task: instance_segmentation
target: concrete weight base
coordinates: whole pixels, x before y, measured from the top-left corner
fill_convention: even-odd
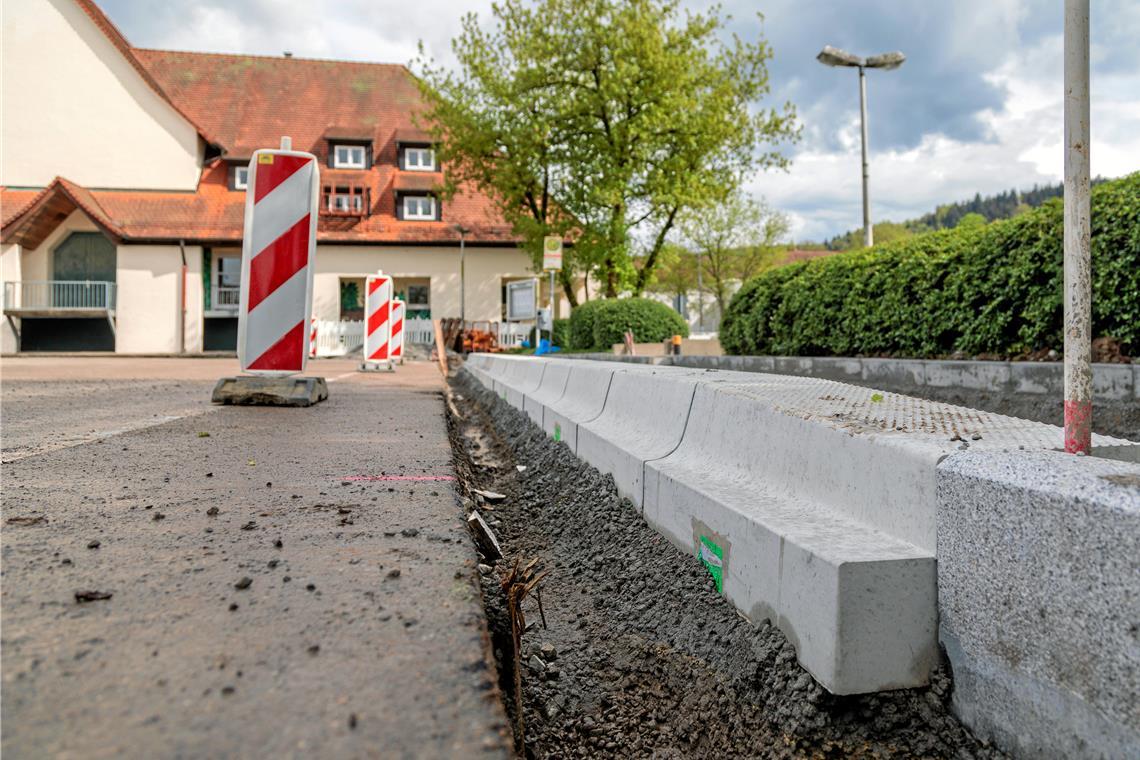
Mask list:
[[[220,379],[213,391],[212,402],[227,405],[248,405],[308,407],[328,398],[327,382],[321,377],[280,377],[236,376]]]

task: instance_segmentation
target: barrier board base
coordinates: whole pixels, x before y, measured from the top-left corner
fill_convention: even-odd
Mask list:
[[[321,377],[278,377],[234,376],[219,380],[212,393],[212,402],[227,405],[245,405],[307,407],[327,399],[328,391],[325,379]]]
[[[359,371],[366,372],[379,372],[384,371],[391,372],[395,372],[395,364],[390,360],[377,362],[371,361],[362,362],[359,368]]]

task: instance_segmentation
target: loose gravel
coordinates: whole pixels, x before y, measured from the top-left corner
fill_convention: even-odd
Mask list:
[[[936,673],[929,688],[847,697],[830,696],[797,664],[794,648],[779,630],[766,622],[754,626],[717,592],[705,569],[650,528],[630,502],[618,496],[612,478],[579,461],[564,444],[551,441],[525,417],[461,372],[452,382],[451,424],[458,470],[470,497],[467,507],[478,509],[498,536],[505,558],[481,567],[484,597],[508,710],[517,722],[516,697],[521,696],[523,735],[515,738],[523,756],[539,758],[610,757],[1001,757],[996,750],[976,740],[949,712],[950,678],[945,668]],[[514,694],[514,656],[500,577],[517,561],[540,560],[536,569],[548,574],[524,604],[527,626],[519,654],[521,695]],[[472,487],[505,494],[502,504],[482,504]]]

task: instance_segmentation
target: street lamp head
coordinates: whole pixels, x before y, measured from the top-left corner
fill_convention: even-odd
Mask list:
[[[868,57],[865,64],[866,68],[875,68],[887,70],[895,69],[902,65],[906,59],[904,53],[897,51],[896,51]]]
[[[824,47],[822,51],[817,55],[817,60],[826,65],[837,67],[860,67],[866,64],[864,59],[846,51],[833,47],[829,45]]]

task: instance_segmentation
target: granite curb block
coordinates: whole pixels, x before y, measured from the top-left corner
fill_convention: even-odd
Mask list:
[[[1023,757],[1136,757],[1140,752],[1140,714],[1135,707],[1140,691],[1140,649],[1137,642],[1140,608],[1137,598],[1137,579],[1140,575],[1140,466],[1095,458],[1075,458],[1058,452],[965,452],[951,456],[938,467],[938,577],[941,641],[951,662],[954,675],[953,706],[959,717],[981,737],[991,740]]]

